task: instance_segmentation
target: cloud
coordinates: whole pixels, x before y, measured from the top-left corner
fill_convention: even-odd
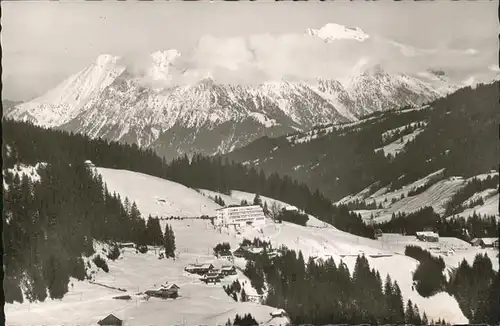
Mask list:
[[[494,63],[494,58],[476,44],[472,47],[463,48],[444,46],[438,48],[424,49],[396,42],[372,35],[363,42],[352,40],[336,40],[328,43],[316,36],[304,34],[257,34],[244,37],[218,37],[209,35],[201,37],[195,48],[176,59],[168,71],[170,84],[179,84],[192,83],[204,78],[211,77],[220,83],[252,84],[285,78],[290,79],[308,80],[320,78],[335,79],[347,84],[352,75],[380,64],[388,73],[404,73],[417,76],[430,69],[443,71],[451,82],[460,83],[478,73],[488,72],[488,66]],[[135,72],[144,74],[143,70],[150,64],[148,60],[134,60],[127,63]]]

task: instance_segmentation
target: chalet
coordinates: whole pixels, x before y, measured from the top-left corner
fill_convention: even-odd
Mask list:
[[[261,303],[262,301],[262,295],[256,294],[247,294],[247,300],[248,302]]]
[[[205,274],[214,268],[215,267],[211,264],[191,264],[187,266],[186,265],[185,270],[186,272],[194,274],[203,275]]]
[[[234,266],[222,266],[221,269],[221,274],[225,276],[230,275],[235,275],[237,274],[236,270]]]
[[[245,249],[247,250],[246,251],[251,254],[258,254],[262,252],[263,250],[263,248],[249,247]]]
[[[471,240],[470,243],[472,246],[476,246],[476,247],[481,245],[481,239],[479,238],[475,238]]]
[[[233,254],[236,258],[237,257],[241,258],[246,256],[247,254],[247,250],[245,248],[241,247],[240,247],[234,251]]]
[[[480,238],[480,240],[479,245],[483,248],[492,248],[497,247],[498,249],[498,239],[496,238]]]
[[[439,236],[437,233],[430,231],[423,231],[419,232],[416,232],[416,236],[418,240],[428,242],[438,242],[439,240]]]
[[[84,163],[85,166],[89,168],[94,168],[95,166],[90,160],[86,160]]]
[[[277,310],[270,313],[270,314],[272,318],[283,317],[285,317],[287,315],[285,311],[283,309],[279,309]]]
[[[272,259],[273,258],[274,258],[278,255],[278,251],[274,249],[267,251],[267,256]]]
[[[101,326],[122,326],[123,324],[123,320],[120,319],[112,314],[109,314],[108,316],[103,319],[98,321],[97,324]]]
[[[229,251],[224,251],[222,252],[221,252],[217,254],[218,258],[228,260],[233,260],[233,256],[231,252]]]
[[[165,298],[174,298],[174,299],[178,297],[178,290],[180,289],[178,285],[171,283],[173,284],[166,284],[155,290],[149,290],[145,292],[147,295],[156,297]]]
[[[287,206],[283,209],[286,211],[292,211],[297,212],[300,210],[295,206]]]
[[[375,229],[374,234],[377,239],[380,237],[382,237],[383,234],[381,229]]]
[[[135,244],[133,243],[120,243],[119,246],[121,248],[134,248],[135,246]]]
[[[216,283],[220,281],[223,277],[223,276],[220,270],[218,269],[213,269],[208,272],[207,272],[202,280],[207,283]]]

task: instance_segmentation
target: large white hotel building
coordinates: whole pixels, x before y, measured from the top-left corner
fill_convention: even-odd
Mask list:
[[[216,218],[214,222],[217,225],[237,225],[241,226],[246,225],[261,225],[265,224],[265,216],[262,208],[258,205],[254,205],[250,206],[245,206],[227,207],[217,210],[217,214]]]

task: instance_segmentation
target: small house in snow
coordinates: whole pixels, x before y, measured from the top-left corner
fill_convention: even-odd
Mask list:
[[[134,248],[135,246],[135,244],[133,243],[120,243],[119,246],[121,248]]]
[[[178,290],[180,289],[178,285],[171,283],[173,284],[166,284],[155,290],[149,290],[145,292],[147,295],[156,297],[165,298],[174,298],[174,299],[178,297]]]
[[[416,232],[416,236],[418,240],[428,242],[438,242],[439,240],[439,236],[437,233],[430,231],[423,231],[419,232]]]
[[[279,309],[277,310],[270,313],[270,314],[272,318],[283,317],[285,317],[287,315],[285,311],[283,309]]]
[[[233,254],[236,257],[242,258],[243,257],[247,254],[247,250],[245,248],[241,247],[240,247],[234,251]]]
[[[214,283],[214,284],[220,281],[223,277],[223,276],[220,270],[218,269],[213,269],[208,272],[207,272],[202,280],[207,283]]]
[[[480,238],[480,240],[479,245],[483,248],[492,248],[497,247],[498,249],[498,239],[496,238]]]
[[[217,256],[218,258],[228,260],[233,260],[233,256],[231,252],[229,251],[224,251],[217,254]]]
[[[234,266],[222,266],[221,269],[221,274],[225,276],[231,275],[235,275],[237,274],[236,270]]]
[[[261,303],[262,301],[262,295],[256,294],[247,294],[247,300],[248,302]]]
[[[185,270],[189,273],[191,273],[201,275],[205,274],[214,268],[215,267],[211,264],[191,264],[187,266],[186,265]]]
[[[84,163],[85,166],[90,168],[94,168],[96,166],[91,162],[93,161],[88,160],[87,159]]]
[[[103,319],[98,321],[98,325],[103,326],[121,326],[123,325],[123,321],[114,315],[113,314],[109,314],[108,316]]]
[[[472,246],[476,246],[477,247],[481,245],[481,239],[479,238],[475,238],[471,240],[470,243]]]

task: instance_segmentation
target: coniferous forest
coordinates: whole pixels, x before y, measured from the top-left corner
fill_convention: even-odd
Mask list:
[[[255,169],[219,158],[212,158],[196,155],[190,159],[186,156],[174,160],[167,164],[166,160],[158,157],[152,151],[139,149],[136,145],[119,144],[102,140],[92,140],[80,135],[44,129],[27,123],[8,120],[4,120],[4,153],[10,153],[4,156],[4,167],[12,167],[17,162],[33,165],[39,162],[82,162],[89,159],[97,166],[135,171],[171,180],[192,188],[200,188],[227,193],[232,189],[256,193],[289,203],[345,231],[358,235],[373,238],[373,230],[365,225],[359,215],[349,212],[348,208],[343,206],[337,207],[332,205],[330,201],[318,191],[313,192],[304,184],[298,182],[287,176],[283,177],[276,173],[269,175]]]
[[[289,314],[292,324],[307,324],[322,325],[334,323],[358,324],[362,323],[377,324],[402,324],[406,323],[420,325],[430,322],[425,314],[419,314],[417,306],[410,301],[404,303],[398,283],[391,280],[390,276],[382,276],[376,271],[370,268],[368,261],[364,256],[358,256],[352,276],[344,262],[336,264],[331,258],[325,261],[316,261],[311,258],[305,262],[302,254],[285,248],[280,248],[281,254],[271,260],[265,253],[260,255],[254,256],[253,261],[248,263],[245,272],[257,290],[266,284],[268,294],[265,303],[272,306],[284,309]]]
[[[393,191],[443,168],[446,176],[459,176],[468,177],[498,169],[498,158],[500,154],[500,147],[497,141],[500,112],[498,108],[498,90],[500,82],[496,81],[486,85],[479,85],[475,88],[466,87],[431,103],[428,109],[403,112],[399,111],[377,112],[353,127],[340,128],[329,133],[321,132],[326,127],[320,127],[312,131],[316,138],[295,144],[292,140],[301,134],[278,138],[262,138],[244,147],[227,154],[225,157],[236,162],[252,162],[258,160],[258,166],[268,174],[278,172],[283,175],[289,175],[305,183],[314,191],[318,189],[330,199],[336,201],[350,194],[354,194],[377,182]],[[422,132],[405,146],[404,150],[395,155],[385,156],[381,150],[375,151],[387,144],[382,135],[389,130],[412,124],[422,125]],[[425,127],[421,123],[426,122]]]
[[[468,242],[474,238],[487,237],[498,237],[500,225],[494,216],[480,216],[475,213],[467,219],[463,217],[458,217],[442,218],[439,214],[435,213],[432,207],[424,207],[417,211],[410,213],[399,212],[393,214],[391,220],[385,222],[373,224],[373,227],[379,229],[385,233],[398,233],[410,235],[414,235],[419,231],[427,229],[435,230],[440,236],[447,237],[455,237]]]
[[[83,163],[70,165],[61,163],[48,164],[39,170],[40,182],[33,182],[26,175],[21,178],[17,175],[11,177],[12,181],[4,190],[3,224],[5,251],[4,263],[6,267],[4,283],[6,302],[22,301],[21,287],[25,289],[25,293],[29,301],[44,301],[47,295],[54,299],[60,299],[68,290],[69,277],[73,277],[81,280],[86,277],[86,269],[82,257],[93,255],[93,240],[110,241],[127,241],[140,242],[137,231],[144,222],[134,204],[128,208],[123,205],[118,195],[109,193],[100,176],[95,176]]]

